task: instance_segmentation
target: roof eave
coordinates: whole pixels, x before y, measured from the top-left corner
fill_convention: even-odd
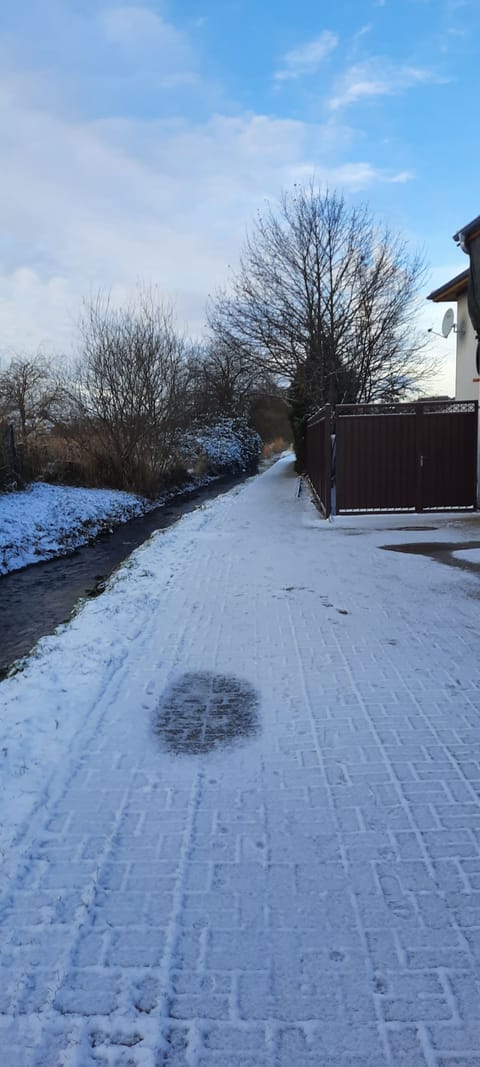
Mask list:
[[[468,285],[469,271],[468,268],[440,287],[430,293],[426,298],[438,303],[455,301],[467,291]]]
[[[480,215],[474,219],[463,227],[453,235],[453,239],[462,249],[468,255],[468,243],[472,238],[480,236]]]

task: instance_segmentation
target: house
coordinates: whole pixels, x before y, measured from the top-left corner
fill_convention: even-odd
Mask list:
[[[456,327],[456,355],[455,400],[480,400],[480,378],[477,372],[476,363],[476,353],[477,343],[473,325],[469,316],[467,299],[469,275],[468,268],[429,294],[428,299],[436,303],[457,304]]]
[[[460,401],[477,401],[480,409],[480,376],[479,355],[480,347],[471,316],[477,309],[471,307],[475,292],[480,292],[480,257],[477,249],[480,245],[480,215],[473,220],[457,232],[453,238],[459,246],[470,258],[470,266],[429,294],[428,299],[436,303],[457,304],[456,327],[456,361],[455,400]],[[478,437],[478,468],[480,471],[480,431]]]

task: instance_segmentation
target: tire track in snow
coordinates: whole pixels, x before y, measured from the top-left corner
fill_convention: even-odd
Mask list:
[[[112,671],[104,681],[94,701],[90,699],[86,714],[69,740],[62,756],[62,766],[54,770],[41,790],[28,813],[24,816],[10,841],[6,840],[2,846],[6,857],[8,849],[9,867],[2,872],[10,884],[16,880],[15,865],[11,849],[18,855],[17,867],[22,864],[22,858],[31,843],[36,839],[43,823],[46,808],[58,805],[78,771],[78,761],[73,758],[81,746],[84,751],[98,734],[104,723],[109,711],[128,679],[131,668],[129,645],[135,650],[135,643],[150,632],[151,646],[156,638],[156,612],[164,606],[164,589],[171,583],[168,579],[162,585],[153,601],[149,599],[141,616],[136,619],[136,626],[125,640],[125,646],[112,665]],[[196,525],[205,525],[210,518],[209,511],[218,502],[214,499],[208,509],[203,507],[179,520],[177,526],[190,520],[196,520]],[[101,599],[94,614],[103,614],[107,608],[109,591]],[[191,537],[187,559],[188,563],[195,551],[196,530]],[[175,647],[175,656],[181,646],[183,630]],[[153,663],[157,662],[157,650],[151,648]],[[0,913],[5,904],[5,897],[0,897]],[[114,577],[121,579],[125,564]],[[176,532],[174,527],[167,532],[171,537]],[[138,559],[142,549],[132,555]],[[199,512],[204,512],[199,524]],[[224,498],[219,498],[218,503],[222,503]],[[83,672],[88,675],[88,669]],[[116,583],[114,578],[113,589]]]
[[[178,956],[178,949],[182,928],[182,915],[184,910],[187,881],[196,833],[196,820],[201,804],[205,772],[201,764],[192,785],[187,812],[187,819],[180,852],[177,877],[173,895],[173,904],[166,934],[166,945],[160,972],[163,980],[164,990],[158,1015],[165,1028],[175,1022],[170,1015],[170,1002],[173,996],[172,982]],[[223,596],[217,618],[217,631],[214,645],[212,661],[214,670],[218,668],[218,654],[227,600],[227,591],[230,587],[230,577],[233,563],[229,558],[223,588]],[[198,1059],[201,1052],[201,1035],[195,1023],[189,1027],[189,1038],[186,1056],[189,1067],[197,1067]],[[205,619],[205,630],[213,623],[210,616]],[[168,1044],[163,1036],[164,1050],[168,1055]],[[206,557],[209,564],[213,558],[213,551]],[[205,566],[206,572],[209,573],[209,567]]]
[[[195,821],[201,802],[203,770],[200,766],[192,785],[187,812],[187,819],[178,862],[172,907],[166,933],[165,949],[160,967],[152,969],[162,988],[161,999],[148,1020],[142,1019],[143,1029],[152,1041],[154,1024],[169,1028],[178,1022],[169,1016],[169,1003],[172,996],[172,979],[176,964],[178,945],[182,930],[181,917],[184,904],[184,896],[195,835]],[[87,934],[93,930],[96,916],[95,897],[101,875],[115,856],[117,841],[123,823],[128,816],[134,786],[132,781],[126,792],[94,876],[87,890],[82,893],[82,921],[77,922],[75,933],[63,957],[61,970],[49,1001],[52,1006],[65,978],[74,965],[78,950]],[[188,631],[192,624],[190,617],[177,636],[175,648],[169,652],[167,670],[162,680],[162,688],[166,688],[182,663]],[[85,1067],[85,1055],[91,1044],[89,1036],[96,1019],[90,1016],[76,1024],[77,1032],[75,1043],[78,1050],[78,1067]],[[224,622],[226,596],[232,564],[229,559],[224,586],[224,594],[216,616],[217,632],[213,647],[213,663],[217,664],[219,642]],[[47,1052],[57,1038],[60,1022],[54,1015],[43,1045]],[[155,645],[157,640],[156,623],[152,622],[149,644],[144,650],[144,661],[154,661]],[[106,1026],[104,1018],[97,1021],[106,1037],[121,1023],[121,1014],[117,1011]],[[111,694],[102,714],[101,720],[97,719],[93,736],[105,723],[116,694]],[[190,1064],[195,1067],[197,1060],[196,1048],[198,1036],[192,1034],[188,1054]],[[128,673],[129,665],[127,661],[115,690],[117,694]],[[59,799],[60,803],[67,795],[78,768],[76,768]],[[213,550],[204,557],[207,571],[214,557]],[[46,1067],[47,1062],[42,1051],[37,1067]],[[210,616],[205,619],[205,631],[210,630],[213,620]],[[134,770],[142,771],[141,753]],[[144,628],[141,621],[136,629],[139,635]],[[195,547],[192,543],[191,560],[195,555]],[[156,1045],[161,1037],[156,1032]]]
[[[48,823],[53,813],[65,800],[81,768],[82,758],[92,744],[104,730],[117,699],[129,678],[131,664],[128,651],[122,667],[107,679],[101,691],[101,699],[95,702],[88,717],[70,740],[61,770],[54,772],[29,817],[24,819],[15,839],[16,850],[31,855],[32,844]],[[127,789],[89,885],[79,895],[80,916],[76,916],[75,930],[60,960],[56,958],[57,980],[51,989],[50,1006],[54,1003],[55,997],[85,935],[92,927],[93,916],[89,916],[89,910],[94,900],[99,878],[115,852],[117,835],[127,814],[133,788],[131,784]],[[165,582],[153,603],[149,600],[133,631],[129,633],[128,643],[134,644],[142,635],[143,661],[150,664],[158,661],[158,644],[155,611],[156,607],[162,606],[162,594],[165,588]],[[169,647],[166,672],[164,669],[163,687],[168,684],[181,662],[186,640],[186,632],[192,623],[189,617],[177,635],[174,648]],[[12,877],[6,903],[10,904],[7,914],[13,909],[18,891],[39,860],[32,858],[30,863],[18,862],[16,876]],[[167,938],[168,954],[167,974],[170,974],[177,933],[177,913],[182,905],[183,881],[180,875],[177,891],[177,906],[172,915],[170,932]],[[184,870],[187,866],[191,835],[188,828],[193,826],[194,814],[198,807],[200,780],[198,774],[192,793],[190,817],[182,853]],[[185,573],[195,554],[195,534],[191,539],[187,552],[183,553],[181,570]],[[59,1033],[59,1020],[54,1016],[48,1031],[43,1030],[43,1046]],[[91,1019],[80,1027],[79,1046],[85,1048],[86,1029],[91,1027]],[[202,527],[212,516],[205,515],[201,523]],[[38,1063],[44,1064],[43,1054],[40,1049]],[[145,636],[149,629],[149,643],[145,645]],[[115,727],[114,718],[109,725]]]

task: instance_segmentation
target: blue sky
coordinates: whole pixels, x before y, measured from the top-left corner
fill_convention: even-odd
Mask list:
[[[426,292],[468,265],[450,238],[455,230],[480,212],[478,126],[480,11],[478,0],[338,0],[334,3],[238,0],[156,0],[126,4],[96,0],[22,0],[21,4],[2,5],[0,20],[1,87],[0,308],[4,356],[14,351],[72,351],[81,301],[101,287],[123,300],[139,280],[152,284],[177,307],[179,319],[192,333],[201,333],[206,296],[227,281],[238,257],[246,225],[266,199],[275,200],[281,189],[311,178],[342,189],[351,200],[367,200],[376,213],[425,250],[431,269]],[[452,342],[437,341],[439,355],[450,353],[439,379],[452,389]],[[439,327],[442,310],[426,304],[424,324]]]

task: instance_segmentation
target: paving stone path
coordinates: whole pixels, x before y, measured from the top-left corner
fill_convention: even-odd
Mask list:
[[[480,1066],[480,665],[478,579],[413,554],[379,551],[385,542],[432,540],[432,532],[396,532],[393,520],[354,519],[323,524],[304,492],[298,501],[290,463],[280,463],[266,474],[186,520],[171,534],[141,551],[151,592],[134,608],[128,631],[117,632],[113,593],[88,606],[77,623],[78,669],[75,678],[57,672],[55,708],[78,705],[79,725],[59,765],[45,768],[45,788],[19,826],[6,860],[9,871],[1,906],[0,1045],[4,1067],[452,1067]],[[88,654],[88,619],[98,619],[123,651],[110,674]],[[171,559],[172,580],[156,580],[156,561]],[[18,685],[35,686],[35,665]]]

